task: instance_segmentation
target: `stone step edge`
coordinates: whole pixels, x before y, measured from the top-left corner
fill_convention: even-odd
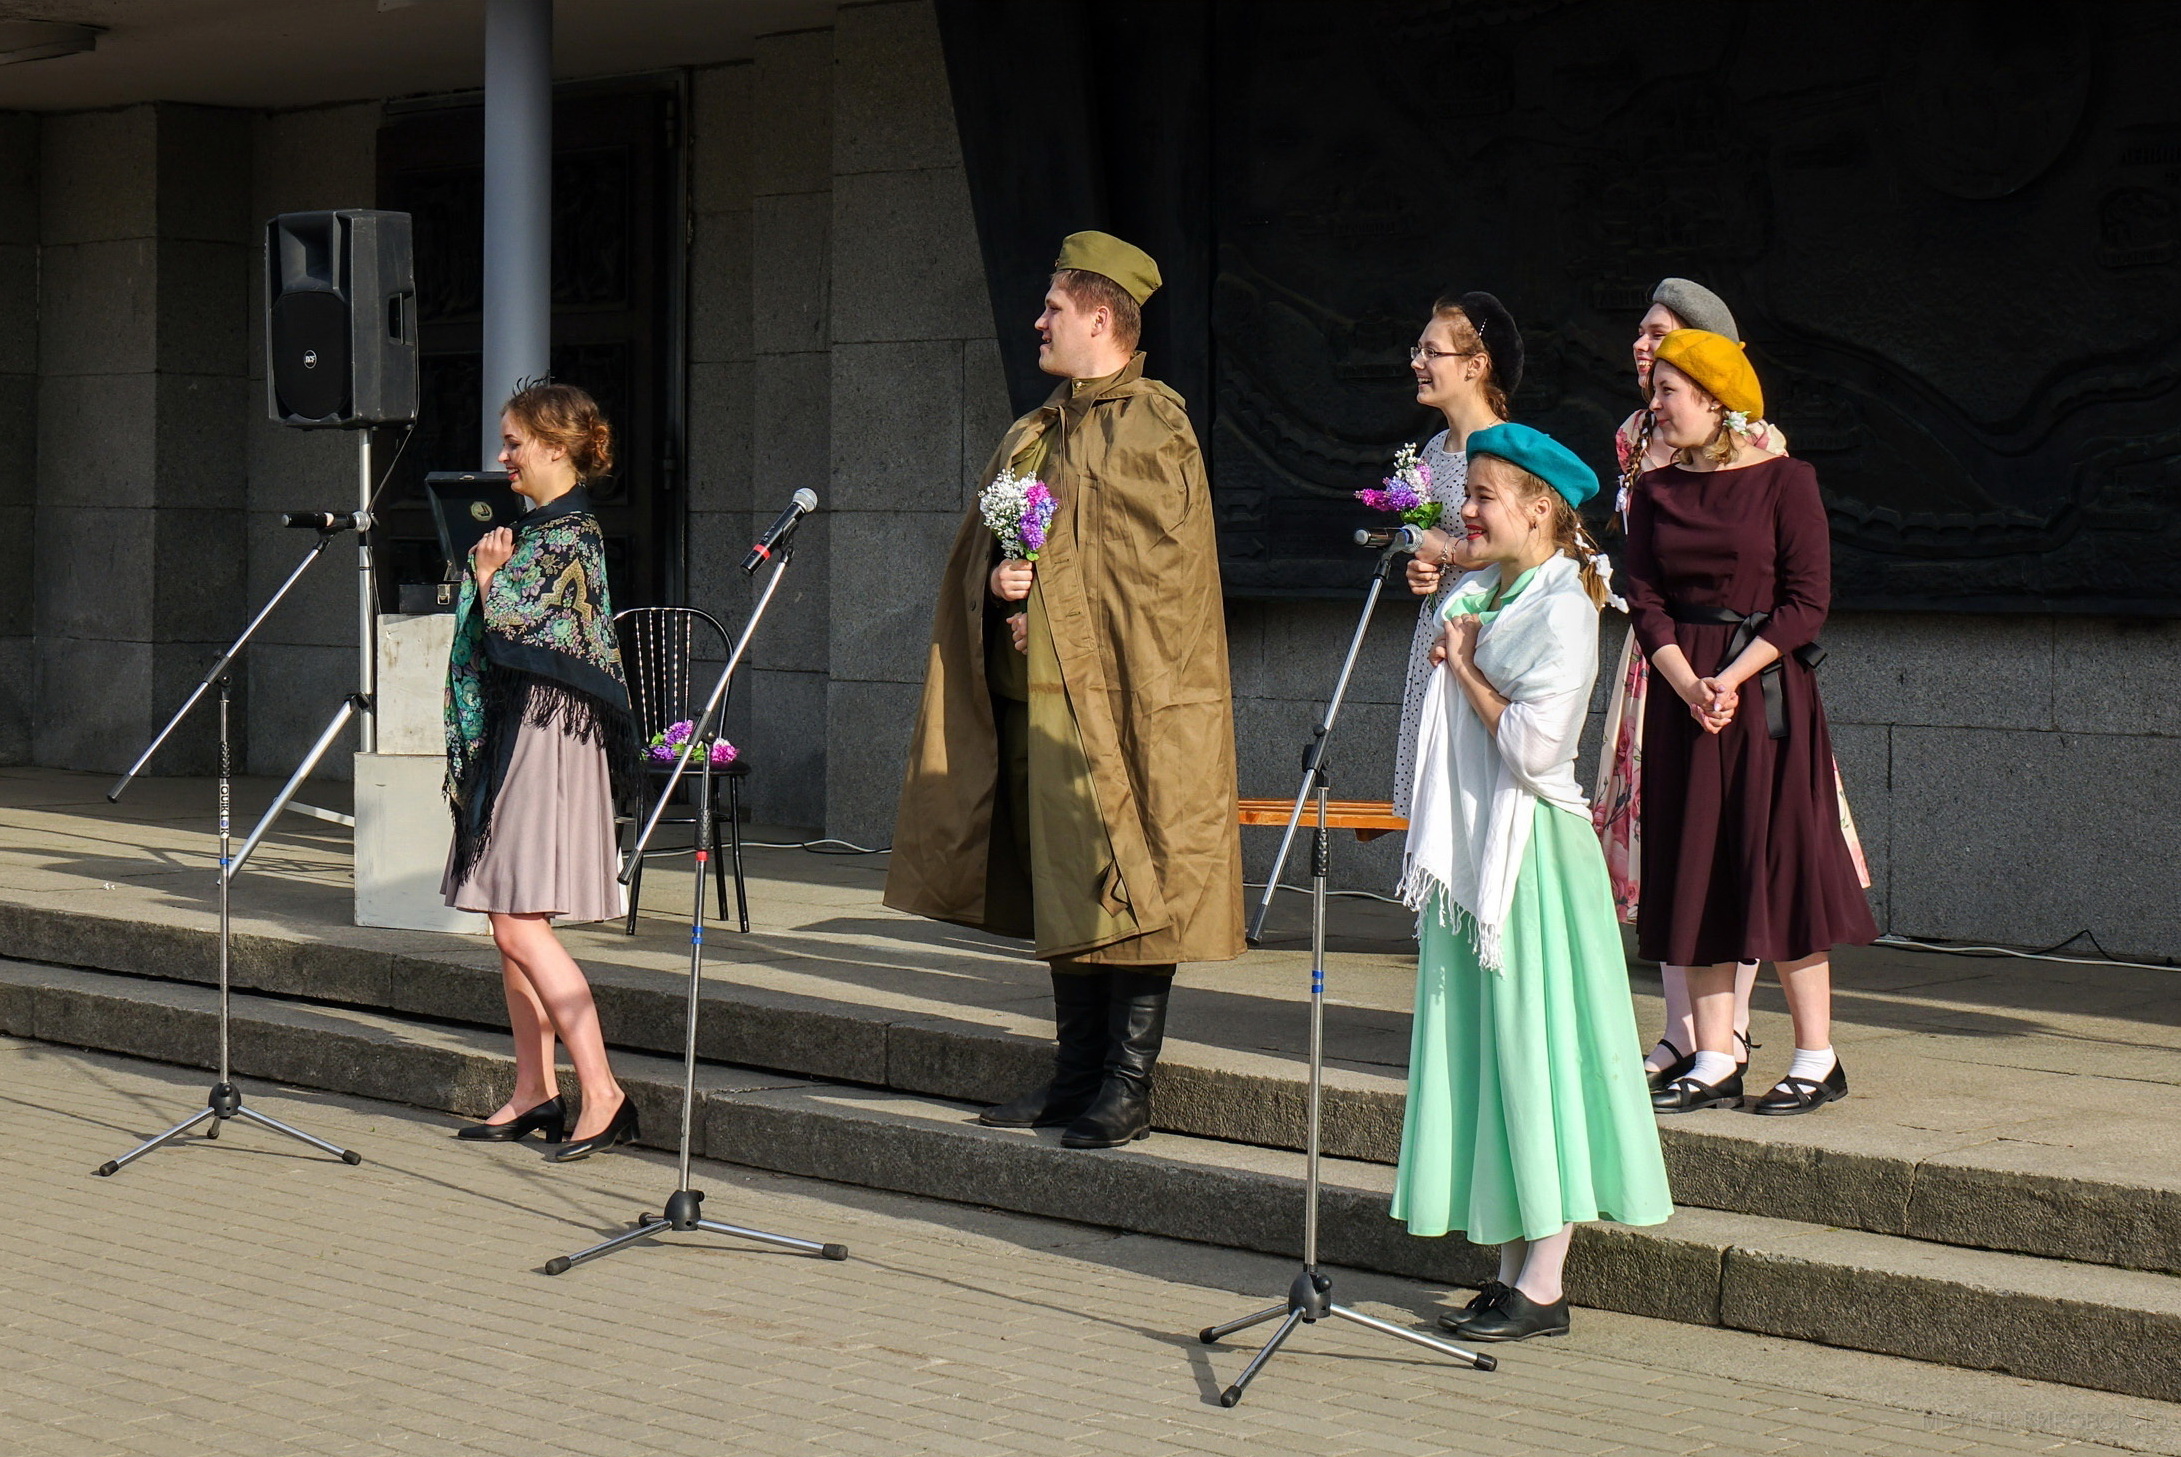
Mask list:
[[[1971,1251],[1775,1219],[1684,1209],[1663,1227],[1582,1226],[1569,1271],[1576,1303],[2168,1400],[2181,1399],[2181,1280],[2032,1257]],[[1274,1254],[1299,1254],[1301,1181],[1291,1154],[1167,1135],[1127,1150],[1070,1152],[1047,1138],[979,1127],[966,1107],[887,1091],[831,1086],[737,1069],[704,1068],[694,1153],[773,1171]],[[487,1034],[243,995],[236,998],[232,1045],[235,1075],[478,1117],[500,1101],[511,1059]],[[210,1067],[216,1033],[215,995],[200,988],[62,968],[0,966],[0,1033],[183,1064]],[[1472,1285],[1486,1272],[1485,1253],[1457,1239],[1412,1239],[1388,1217],[1384,1167],[1329,1159],[1321,1208],[1321,1257],[1327,1262],[1451,1285]],[[654,1146],[668,1146],[678,1129],[679,1064],[630,1056],[621,1071]]]
[[[2181,1191],[1980,1166],[1971,1159],[1919,1158],[1801,1143],[1775,1128],[1764,1139],[1704,1129],[1712,1114],[1663,1123],[1662,1140],[1675,1193],[1683,1205],[1794,1219],[1948,1244],[2158,1272],[2181,1273]],[[736,986],[724,964],[705,993],[698,1052],[707,1061],[970,1102],[1004,1101],[1043,1076],[1049,1055],[1042,1040],[924,1013],[896,1012]],[[236,933],[232,976],[235,987],[494,1029],[506,1026],[498,972],[453,961],[367,948],[286,931]],[[216,979],[216,938],[211,928],[183,927],[0,900],[0,956],[133,975],[208,985]],[[1186,1044],[1162,1063],[1154,1114],[1161,1131],[1293,1151],[1300,1148],[1305,1124],[1305,1083],[1299,1071],[1256,1072],[1192,1062]],[[592,979],[602,1015],[618,1047],[673,1056],[682,1048],[685,995],[648,968],[610,967]],[[1324,1148],[1336,1157],[1391,1164],[1398,1154],[1404,1094],[1338,1068],[1329,1073],[1324,1110]]]

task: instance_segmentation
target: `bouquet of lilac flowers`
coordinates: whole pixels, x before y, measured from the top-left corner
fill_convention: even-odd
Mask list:
[[[983,520],[996,536],[1007,559],[1035,561],[1046,544],[1057,504],[1049,488],[1032,476],[1004,470],[980,493],[979,504]]]
[[[680,758],[694,729],[693,721],[682,720],[674,723],[652,737],[645,751],[645,758],[651,762],[672,763]],[[715,767],[733,763],[739,756],[739,750],[725,739],[717,739],[712,743],[710,752],[711,762]]]
[[[1397,513],[1403,522],[1427,530],[1438,527],[1443,513],[1442,504],[1430,497],[1431,468],[1419,459],[1416,445],[1407,442],[1398,449],[1394,462],[1394,473],[1383,480],[1381,488],[1360,490],[1354,493],[1357,499],[1373,509]]]

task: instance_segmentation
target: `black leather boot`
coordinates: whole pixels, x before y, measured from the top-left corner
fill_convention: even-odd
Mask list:
[[[1079,971],[1052,971],[1056,1034],[1056,1048],[1053,1076],[1047,1084],[1013,1101],[985,1110],[978,1121],[996,1127],[1045,1127],[1069,1124],[1089,1107],[1104,1081],[1110,976],[1106,967],[1094,967]]]
[[[1118,967],[1112,971],[1103,1084],[1086,1111],[1066,1128],[1061,1141],[1068,1148],[1111,1148],[1149,1136],[1150,1106],[1154,1068],[1161,1048],[1173,976],[1171,968],[1149,969]]]

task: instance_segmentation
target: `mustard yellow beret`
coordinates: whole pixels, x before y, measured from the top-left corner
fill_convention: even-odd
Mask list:
[[[1142,306],[1163,282],[1157,263],[1144,251],[1110,234],[1098,231],[1080,231],[1064,239],[1054,265],[1056,270],[1080,270],[1097,273],[1114,280]]]
[[[1716,333],[1694,329],[1680,329],[1666,334],[1657,347],[1654,359],[1671,364],[1720,401],[1724,408],[1756,421],[1764,415],[1764,401],[1760,382],[1741,345]]]

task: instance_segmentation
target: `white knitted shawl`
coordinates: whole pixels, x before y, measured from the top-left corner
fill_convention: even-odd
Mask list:
[[[1508,702],[1495,734],[1488,731],[1447,669],[1432,673],[1420,722],[1401,897],[1421,915],[1434,913],[1468,932],[1482,966],[1504,970],[1503,932],[1529,840],[1537,800],[1587,816],[1587,803],[1574,775],[1574,761],[1598,664],[1598,612],[1582,588],[1575,560],[1557,555],[1541,565],[1521,593],[1480,630],[1474,655],[1479,671]],[[1479,612],[1499,585],[1498,566],[1465,575],[1450,595],[1443,616]]]

